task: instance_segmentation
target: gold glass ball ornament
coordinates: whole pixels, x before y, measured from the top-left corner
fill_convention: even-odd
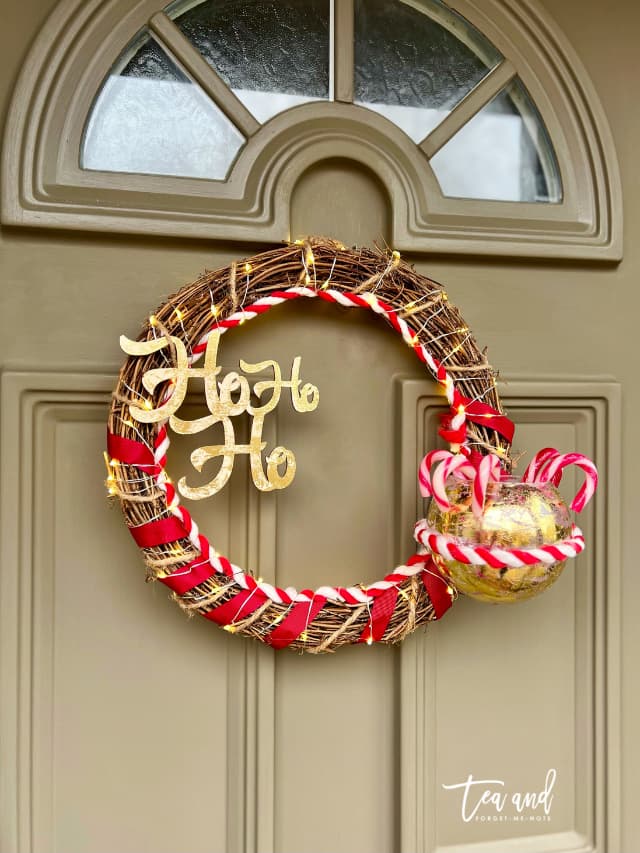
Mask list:
[[[446,492],[453,509],[443,512],[432,499],[427,516],[427,523],[431,529],[454,538],[457,544],[491,546],[511,548],[534,548],[555,543],[570,536],[572,524],[569,509],[553,484],[535,485],[511,479],[488,485],[484,509],[481,516],[475,517],[471,507],[472,485],[467,481],[452,482]],[[549,563],[540,562],[516,568],[493,568],[487,564],[472,565],[433,554],[433,559],[440,573],[461,592],[479,601],[490,603],[511,603],[534,597],[554,583],[563,570],[566,560]]]

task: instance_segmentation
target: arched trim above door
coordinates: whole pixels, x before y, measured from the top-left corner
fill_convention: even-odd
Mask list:
[[[301,174],[317,162],[336,157],[357,160],[376,172],[391,197],[394,246],[401,250],[465,254],[584,259],[614,261],[622,258],[622,211],[620,181],[614,147],[605,116],[584,68],[558,28],[534,0],[449,0],[446,7],[466,19],[494,47],[499,60],[419,143],[386,116],[357,103],[353,83],[353,0],[332,1],[332,77],[329,98],[299,104],[260,123],[186,37],[157,0],[62,0],[36,40],[17,84],[7,122],[2,163],[2,220],[4,224],[267,242],[295,236],[289,233],[289,193]],[[81,169],[83,134],[99,91],[121,53],[145,27],[185,78],[194,82],[232,122],[245,140],[222,179]],[[562,185],[552,204],[445,196],[431,159],[509,83],[518,79],[548,132]]]

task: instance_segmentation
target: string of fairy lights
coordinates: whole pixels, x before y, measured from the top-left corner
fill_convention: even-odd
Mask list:
[[[389,252],[385,266],[352,291],[375,311],[385,316],[391,311],[396,315],[404,341],[414,349],[422,348],[429,366],[440,363],[445,373],[438,380],[451,404],[453,399],[454,381],[444,366],[462,349],[472,335],[466,324],[438,334],[429,331],[430,323],[448,308],[448,294],[439,286],[422,296],[408,300],[400,309],[391,309],[379,300],[377,294],[389,273],[401,264],[401,253],[395,249]],[[120,487],[119,461],[105,453],[108,493],[126,501],[136,497],[142,500],[151,493],[157,498],[156,486],[162,489],[173,482],[163,469],[156,478],[145,474],[127,481],[127,487],[132,484],[140,488],[123,491]],[[313,295],[333,288],[332,293],[340,294],[332,280],[339,256],[335,254],[328,273],[320,282],[313,248],[307,241],[297,240],[293,244],[300,247],[300,286],[314,292],[302,295]],[[237,326],[256,316],[246,304],[254,269],[248,260],[242,266],[241,287],[236,286],[236,264],[232,265],[229,291]],[[237,576],[244,576],[243,571],[234,566],[232,578],[225,577],[223,583],[214,583],[209,579],[207,589],[187,597],[191,608],[202,608],[204,601],[208,607],[233,587]],[[190,366],[201,354],[202,346],[210,331],[193,345],[185,327],[188,311],[179,305],[173,307],[173,314],[187,347]],[[204,283],[208,290],[208,312],[213,322],[210,330],[221,329],[222,308],[216,303],[210,284]],[[171,546],[168,558],[164,549],[161,560],[169,567],[188,560],[187,549],[178,544]],[[171,337],[169,330],[154,313],[147,318],[153,338]],[[133,420],[116,414],[120,421],[129,428],[153,455],[154,449]],[[155,401],[143,396],[125,382],[125,386],[136,398],[123,402],[134,403],[146,410],[152,410]],[[412,603],[413,588],[405,589],[404,582],[410,575],[393,584],[402,598]],[[243,608],[241,604],[237,614],[223,628],[232,633],[242,628],[247,619],[236,621]],[[287,608],[268,621],[269,627],[278,626],[296,602],[292,601]],[[495,374],[489,385],[473,398],[472,402],[480,400],[496,388]],[[428,350],[436,342],[444,353],[436,363]],[[174,380],[167,380],[161,402],[168,400],[173,392]],[[165,505],[160,513],[142,523],[170,516],[170,507]],[[491,449],[504,458],[508,458],[508,447],[499,444]],[[477,377],[472,372],[458,377],[458,382],[473,382]],[[455,590],[436,573],[431,573],[445,584],[447,593],[454,598]],[[441,343],[449,338],[459,338],[449,350]],[[488,364],[477,364],[477,375],[486,374]],[[461,404],[453,414],[465,418],[465,405]],[[299,638],[305,642],[309,625],[308,621]],[[367,597],[366,602],[371,630],[371,602]],[[165,351],[161,350],[165,365],[172,366]],[[202,563],[190,564],[188,571],[209,561],[203,558]],[[166,572],[177,577],[182,569]],[[422,312],[429,312],[425,320],[419,319]],[[485,445],[481,440],[464,444]],[[371,631],[366,644],[374,643]],[[259,589],[264,586],[262,578],[258,578]],[[364,593],[369,587],[360,584],[360,588]],[[440,303],[436,311],[428,311]],[[241,289],[241,299],[236,291]]]

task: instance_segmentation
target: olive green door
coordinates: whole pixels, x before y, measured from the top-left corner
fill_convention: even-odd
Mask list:
[[[394,648],[358,646],[320,657],[278,652],[227,634],[201,618],[187,619],[158,584],[145,584],[143,564],[117,509],[105,498],[103,453],[109,397],[120,361],[119,334],[134,337],[141,322],[168,295],[200,273],[257,252],[261,245],[242,240],[211,241],[8,227],[1,230],[2,496],[0,850],[66,853],[204,851],[434,853],[473,851],[629,851],[640,843],[635,819],[638,691],[635,682],[634,488],[633,426],[639,405],[634,353],[638,250],[628,238],[623,264],[447,256],[403,250],[420,271],[442,282],[505,381],[500,394],[517,426],[515,447],[526,458],[545,445],[594,457],[604,484],[582,519],[589,548],[543,597],[517,606],[489,607],[461,598],[444,618]],[[301,588],[378,579],[411,552],[413,523],[424,511],[414,479],[420,457],[435,444],[442,399],[424,370],[392,332],[368,312],[349,316],[327,305],[293,304],[223,338],[219,355],[224,368],[273,357],[284,365],[300,354],[306,377],[320,388],[321,406],[303,419],[279,406],[268,437],[295,450],[298,471],[293,485],[281,493],[258,493],[240,461],[226,490],[193,510],[221,552],[268,580]],[[608,113],[622,170],[629,238],[640,218],[640,196],[634,150],[640,131],[630,83],[639,15],[633,3],[618,3],[615,16],[599,4],[572,1],[548,5],[586,65]],[[322,233],[350,244],[392,243],[394,206],[381,178],[336,146],[331,155],[307,169],[287,193],[291,237]],[[27,0],[5,11],[1,38],[3,109],[30,42],[54,3]],[[172,471],[187,473],[177,449]],[[629,449],[621,466],[620,437]]]

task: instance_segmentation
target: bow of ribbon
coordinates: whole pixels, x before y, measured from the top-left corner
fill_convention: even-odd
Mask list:
[[[483,455],[478,454],[466,455],[445,450],[436,450],[427,454],[420,465],[418,477],[422,496],[433,498],[442,511],[452,511],[455,507],[450,501],[446,489],[447,483],[451,477],[461,481],[469,481],[471,485],[473,514],[479,517],[484,509],[489,484],[499,482],[507,476],[500,459],[494,454]],[[523,474],[522,482],[541,486],[550,481],[558,487],[565,468],[576,464],[585,474],[585,481],[569,506],[576,512],[582,511],[595,492],[599,480],[595,464],[585,456],[577,453],[560,454],[555,448],[545,448],[537,453]]]
[[[440,436],[457,449],[466,441],[467,425],[469,421],[496,431],[510,443],[513,439],[515,428],[514,423],[505,415],[499,412],[483,402],[464,397],[455,389],[451,409],[442,419],[442,425],[439,431]]]

